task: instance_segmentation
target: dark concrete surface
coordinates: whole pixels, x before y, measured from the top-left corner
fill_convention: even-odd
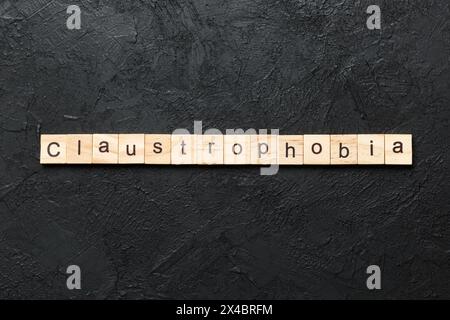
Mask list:
[[[71,298],[94,299],[226,298],[291,299],[333,298],[450,298],[449,138],[450,94],[450,3],[446,0],[404,1],[246,0],[88,1],[0,0],[0,298]],[[205,128],[279,128],[281,133],[341,133],[412,132],[414,141],[414,167],[284,167],[276,176],[261,176],[255,167],[43,166],[39,164],[39,133],[109,132],[166,132],[185,127],[192,129],[194,120],[202,120]],[[369,291],[366,287],[366,267],[377,263],[382,269],[382,291]],[[82,290],[67,290],[65,269],[72,263],[82,268]],[[382,11],[382,31],[366,29],[367,5],[380,4]],[[82,30],[66,30],[67,5],[78,4],[82,11]]]

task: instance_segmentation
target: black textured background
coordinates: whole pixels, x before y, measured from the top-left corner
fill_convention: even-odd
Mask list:
[[[450,298],[449,91],[450,1],[242,0],[92,1],[0,0],[0,298],[282,298],[295,299],[332,298]],[[276,176],[261,176],[255,167],[40,166],[38,134],[86,132],[168,132],[181,127],[192,129],[194,120],[202,120],[205,128],[279,128],[281,133],[341,133],[412,132],[414,141],[414,167],[284,167]],[[382,268],[382,291],[366,290],[366,266],[377,263]],[[79,264],[82,270],[82,290],[67,291],[65,270],[69,264]],[[366,28],[367,5],[378,4],[382,10],[382,31],[371,31]],[[66,27],[67,5],[78,4],[82,10],[82,30],[69,31]]]

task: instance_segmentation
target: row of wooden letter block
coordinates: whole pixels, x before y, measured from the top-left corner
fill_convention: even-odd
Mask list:
[[[378,134],[312,135],[196,135],[162,134],[83,134],[49,135],[43,134],[41,138],[41,150],[40,163],[45,164],[167,164],[228,165],[239,164],[268,165],[273,164],[292,165],[412,165],[412,136],[408,134]]]

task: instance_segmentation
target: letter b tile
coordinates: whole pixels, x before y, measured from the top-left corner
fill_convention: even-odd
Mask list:
[[[331,147],[331,165],[357,165],[358,161],[358,154],[357,150],[358,144],[358,140],[357,135],[331,135],[330,139]]]

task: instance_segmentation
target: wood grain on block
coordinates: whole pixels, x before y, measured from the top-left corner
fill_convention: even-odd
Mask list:
[[[223,139],[223,135],[211,134],[204,134],[202,135],[195,135],[196,160],[196,164],[203,165],[223,164],[224,160],[224,153],[223,146],[224,148]]]
[[[384,134],[358,134],[358,165],[371,165],[384,164]]]
[[[195,153],[195,139],[194,135],[186,134],[171,134],[171,163],[176,165],[191,164],[195,164],[196,160]]]
[[[246,134],[225,134],[224,137],[224,164],[229,165],[236,165],[251,164],[250,142],[250,135]]]
[[[92,162],[93,142],[93,138],[92,134],[68,134],[66,139],[67,145],[67,163],[74,164],[91,164]]]
[[[144,145],[145,145],[145,134],[119,134],[119,163],[130,164],[143,164],[145,159]]]
[[[41,134],[40,164],[62,164],[66,163],[81,164],[107,164],[126,163],[171,164],[198,164],[202,165],[245,164],[268,165],[272,164],[289,165],[352,165],[356,164],[365,165],[412,165],[412,134],[372,134],[326,135],[322,134],[314,135],[272,135],[268,134],[252,135],[245,134],[233,135],[208,134],[204,135],[176,134],[73,134],[66,135],[51,134]]]
[[[331,165],[354,165],[358,164],[358,152],[357,154],[358,140],[357,135],[330,135],[331,151]]]
[[[119,141],[118,134],[93,134],[93,156],[92,163],[97,164],[118,164],[118,143]]]
[[[277,164],[278,158],[277,160],[278,149],[277,145],[278,139],[278,135],[272,135],[261,134],[259,135],[250,135],[251,159],[251,164],[263,165],[264,164],[268,165],[271,164]]]
[[[385,134],[385,164],[390,165],[412,165],[412,134]]]
[[[66,163],[66,145],[67,147],[66,139],[66,135],[42,134],[40,137],[40,164],[62,164]]]
[[[304,139],[303,135],[278,135],[278,164],[283,165],[303,165],[304,157]]]
[[[330,160],[331,156],[330,151],[330,135],[304,135],[304,164],[311,165],[330,165]]]
[[[171,134],[145,134],[145,164],[171,164]]]

